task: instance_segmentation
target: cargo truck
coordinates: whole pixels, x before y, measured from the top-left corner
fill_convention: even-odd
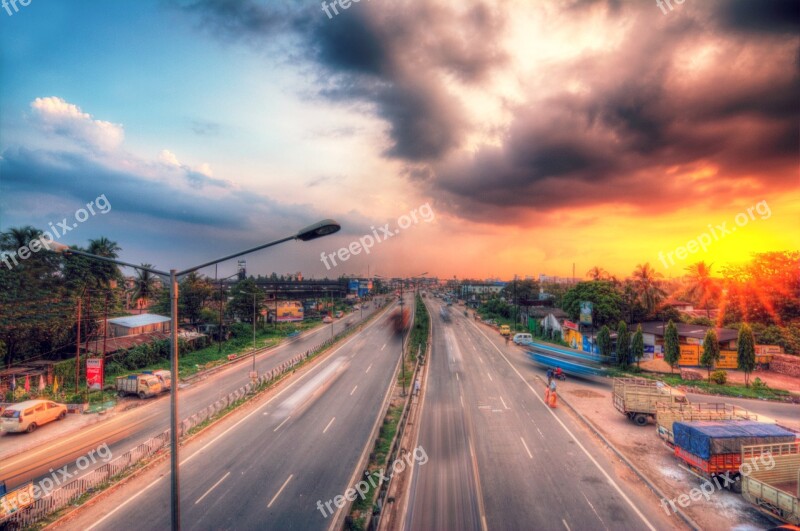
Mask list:
[[[119,396],[123,397],[127,395],[136,395],[143,399],[149,397],[155,396],[162,392],[164,388],[158,377],[152,374],[137,374],[133,375],[116,377],[116,389]]]
[[[747,501],[763,512],[796,526],[800,526],[800,440],[791,443],[749,446],[742,447],[742,461],[746,462],[757,456],[769,454],[774,462],[774,466],[751,471],[742,478],[742,494]]]
[[[637,378],[615,378],[613,384],[613,391],[612,398],[614,407],[639,426],[645,426],[650,418],[655,419],[657,404],[662,403],[670,404],[679,403],[689,403],[684,393],[667,385],[660,381]]]
[[[794,433],[774,424],[762,423],[754,421],[734,420],[679,422],[673,424],[675,446],[674,451],[675,457],[682,461],[696,474],[705,479],[724,478],[719,480],[721,485],[737,493],[742,492],[741,474],[742,470],[742,448],[746,446],[788,443],[796,441]]]
[[[668,446],[674,447],[673,423],[677,421],[724,420],[736,419],[743,420],[760,420],[757,415],[737,406],[721,403],[658,403],[656,407],[656,422],[658,435],[665,441]]]

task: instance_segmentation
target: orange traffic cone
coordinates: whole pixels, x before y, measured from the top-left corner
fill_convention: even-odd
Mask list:
[[[557,402],[557,392],[553,391],[549,393],[549,400],[548,405],[552,408],[556,408]]]

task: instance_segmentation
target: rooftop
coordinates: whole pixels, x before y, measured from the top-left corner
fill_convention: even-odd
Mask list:
[[[115,318],[107,320],[109,323],[129,328],[133,328],[155,324],[169,322],[171,318],[154,314],[139,314],[141,315],[128,316]]]
[[[688,337],[703,340],[707,331],[712,327],[682,323],[675,323],[679,337]],[[641,324],[643,332],[663,337],[666,323],[660,321],[643,322]],[[719,343],[738,339],[738,331],[734,329],[720,328],[715,328]],[[635,331],[635,326],[630,327]]]

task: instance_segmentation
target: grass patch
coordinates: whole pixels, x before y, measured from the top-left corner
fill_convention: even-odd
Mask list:
[[[643,372],[632,374],[617,370],[615,376],[634,376],[660,380],[674,387],[681,386],[700,390],[705,393],[709,394],[739,398],[765,399],[769,400],[784,401],[792,396],[791,393],[785,390],[771,388],[764,385],[760,386],[754,386],[752,381],[750,388],[740,384],[725,384],[721,385],[705,381],[687,380],[682,379],[679,375],[666,373],[647,373]]]

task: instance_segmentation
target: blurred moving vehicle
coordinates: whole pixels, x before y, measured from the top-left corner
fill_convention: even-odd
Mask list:
[[[501,325],[500,328],[500,334],[503,336],[508,336],[511,334],[511,330],[509,325]]]
[[[323,317],[322,322],[326,324],[329,324],[333,322],[333,318],[329,315],[325,315],[327,316]]]
[[[22,432],[31,433],[38,427],[55,420],[62,420],[67,415],[67,405],[54,402],[47,400],[37,399],[26,401],[11,405],[5,409],[0,417],[0,430],[10,432]]]
[[[344,312],[340,310],[335,312],[335,318],[341,318],[344,314]]]
[[[410,313],[408,309],[400,308],[394,312],[390,318],[390,322],[393,329],[395,333],[402,333],[408,328],[410,320]]]

